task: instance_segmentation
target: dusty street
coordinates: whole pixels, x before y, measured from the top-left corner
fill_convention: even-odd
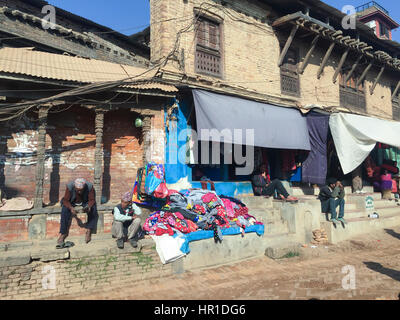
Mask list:
[[[375,300],[399,299],[400,287],[400,227],[351,240],[336,246],[324,246],[317,248],[305,248],[300,256],[279,260],[272,260],[266,257],[245,261],[227,266],[221,266],[205,270],[199,270],[157,280],[144,281],[124,286],[119,291],[117,286],[98,292],[93,292],[73,297],[65,296],[61,299],[130,299],[153,300],[195,300],[200,299],[211,300],[230,300],[239,299],[243,300],[296,299],[365,299]]]

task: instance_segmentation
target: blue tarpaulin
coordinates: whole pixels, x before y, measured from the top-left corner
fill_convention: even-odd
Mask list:
[[[206,239],[213,238],[214,234],[213,230],[200,230],[191,233],[185,234],[175,234],[174,237],[178,236],[185,239],[185,241],[180,249],[183,253],[187,254],[190,252],[189,243],[195,241]],[[256,232],[261,237],[264,233],[264,229],[265,229],[264,225],[253,225],[245,228],[245,233]],[[236,235],[241,234],[241,227],[232,227],[230,228],[222,228],[221,230],[223,236],[228,235]]]

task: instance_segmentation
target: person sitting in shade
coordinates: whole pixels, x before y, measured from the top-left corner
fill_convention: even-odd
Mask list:
[[[259,172],[252,176],[252,183],[254,194],[257,196],[271,196],[277,193],[279,200],[283,200],[291,202],[297,202],[299,199],[289,195],[287,191],[280,180],[276,179],[272,181],[267,173],[267,168],[264,164],[259,167]]]
[[[339,221],[347,224],[344,218],[345,206],[345,199],[344,201],[345,193],[344,188],[341,182],[336,178],[327,178],[327,185],[320,189],[319,197],[318,197],[321,202],[322,213],[331,213],[331,222],[335,224],[339,224]],[[336,212],[338,206],[339,208],[339,217],[337,220],[337,212]]]
[[[132,202],[132,195],[130,192],[126,192],[121,199],[121,203],[114,208],[113,213],[114,218],[112,226],[112,236],[117,239],[117,244],[118,248],[123,249],[125,240],[126,238],[135,249],[138,245],[135,239],[141,225],[141,220],[139,216],[141,215],[141,209],[137,205]]]
[[[61,201],[62,209],[61,213],[60,234],[58,239],[56,248],[60,249],[73,246],[74,245],[71,241],[64,242],[68,235],[73,217],[77,220],[79,226],[82,226],[82,223],[78,217],[74,207],[81,206],[88,217],[87,222],[84,226],[87,229],[85,238],[85,242],[88,243],[91,241],[91,234],[97,225],[98,215],[95,198],[95,192],[92,184],[81,178],[79,178],[74,181],[67,184],[65,194]]]

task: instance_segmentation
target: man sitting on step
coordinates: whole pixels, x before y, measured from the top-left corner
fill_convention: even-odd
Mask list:
[[[290,196],[280,180],[276,179],[272,181],[267,173],[267,169],[266,165],[261,165],[259,171],[252,176],[252,183],[254,195],[259,196],[267,196],[269,197],[277,193],[278,199],[291,202],[298,202],[297,198]]]
[[[141,220],[139,216],[141,215],[141,210],[136,204],[132,203],[132,195],[130,192],[126,192],[122,197],[120,204],[114,208],[113,212],[114,218],[112,226],[112,236],[117,239],[117,244],[118,248],[123,249],[124,247],[124,241],[126,237],[130,243],[135,249],[137,246],[136,236],[140,228],[141,224]]]
[[[75,245],[71,241],[64,242],[68,235],[71,224],[72,218],[76,219],[79,226],[82,226],[80,220],[77,216],[77,213],[75,209],[76,206],[82,206],[84,212],[87,213],[88,217],[87,223],[83,225],[86,229],[85,243],[89,243],[91,240],[91,235],[97,224],[98,216],[95,198],[95,193],[93,185],[82,178],[79,178],[67,184],[65,195],[61,201],[62,209],[61,213],[60,234],[58,239],[56,248],[61,249]]]
[[[344,220],[345,204],[345,199],[344,201],[345,193],[342,183],[335,178],[327,178],[327,185],[321,188],[318,199],[321,201],[321,208],[323,213],[331,213],[331,222],[335,224],[339,224],[339,221],[345,224],[348,223]],[[339,217],[337,220],[337,214],[336,210],[339,206]]]

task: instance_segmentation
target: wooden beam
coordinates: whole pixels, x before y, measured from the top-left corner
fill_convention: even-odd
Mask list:
[[[357,89],[359,86],[364,80],[367,74],[372,66],[372,62],[369,63],[369,64],[363,72],[359,79],[358,80],[356,85]]]
[[[347,75],[345,79],[345,83],[344,81],[345,85],[351,77],[358,65],[363,56],[361,55],[360,54],[356,61],[353,65],[350,71]]]
[[[311,44],[311,46],[305,57],[305,58],[299,70],[299,73],[302,74],[304,73],[304,71],[308,64],[308,62],[312,54],[316,47],[316,45],[320,37],[318,34],[313,40]]]
[[[400,88],[400,81],[399,81],[392,95],[391,99],[394,100],[395,96],[396,98],[397,93]]]
[[[35,185],[34,208],[43,208],[43,190],[45,171],[45,162],[46,140],[46,132],[48,112],[51,106],[40,106],[39,109],[38,119],[39,123],[38,127],[37,154],[36,174],[35,179],[36,184]]]
[[[294,25],[288,38],[284,47],[282,51],[278,62],[278,66],[280,67],[283,63],[283,62],[288,50],[289,50],[290,46],[292,43],[296,33],[299,27],[299,25]]]
[[[345,52],[343,54],[340,60],[334,75],[333,78],[333,83],[336,83],[337,79],[338,76],[341,71],[342,68],[344,64],[350,50],[348,47]]]
[[[317,77],[319,80],[321,76],[328,60],[329,59],[332,52],[334,48],[335,44],[336,43],[332,42],[325,55],[323,59],[317,75]]]
[[[103,142],[104,120],[104,115],[106,111],[102,109],[95,109],[95,126],[96,140],[95,155],[94,178],[94,183],[93,185],[95,190],[96,198],[96,202],[98,206],[101,205],[102,192],[101,187],[101,181],[103,162]]]
[[[380,71],[378,75],[370,89],[370,94],[372,95],[374,92],[375,88],[381,77],[385,69],[385,66],[382,66]]]

